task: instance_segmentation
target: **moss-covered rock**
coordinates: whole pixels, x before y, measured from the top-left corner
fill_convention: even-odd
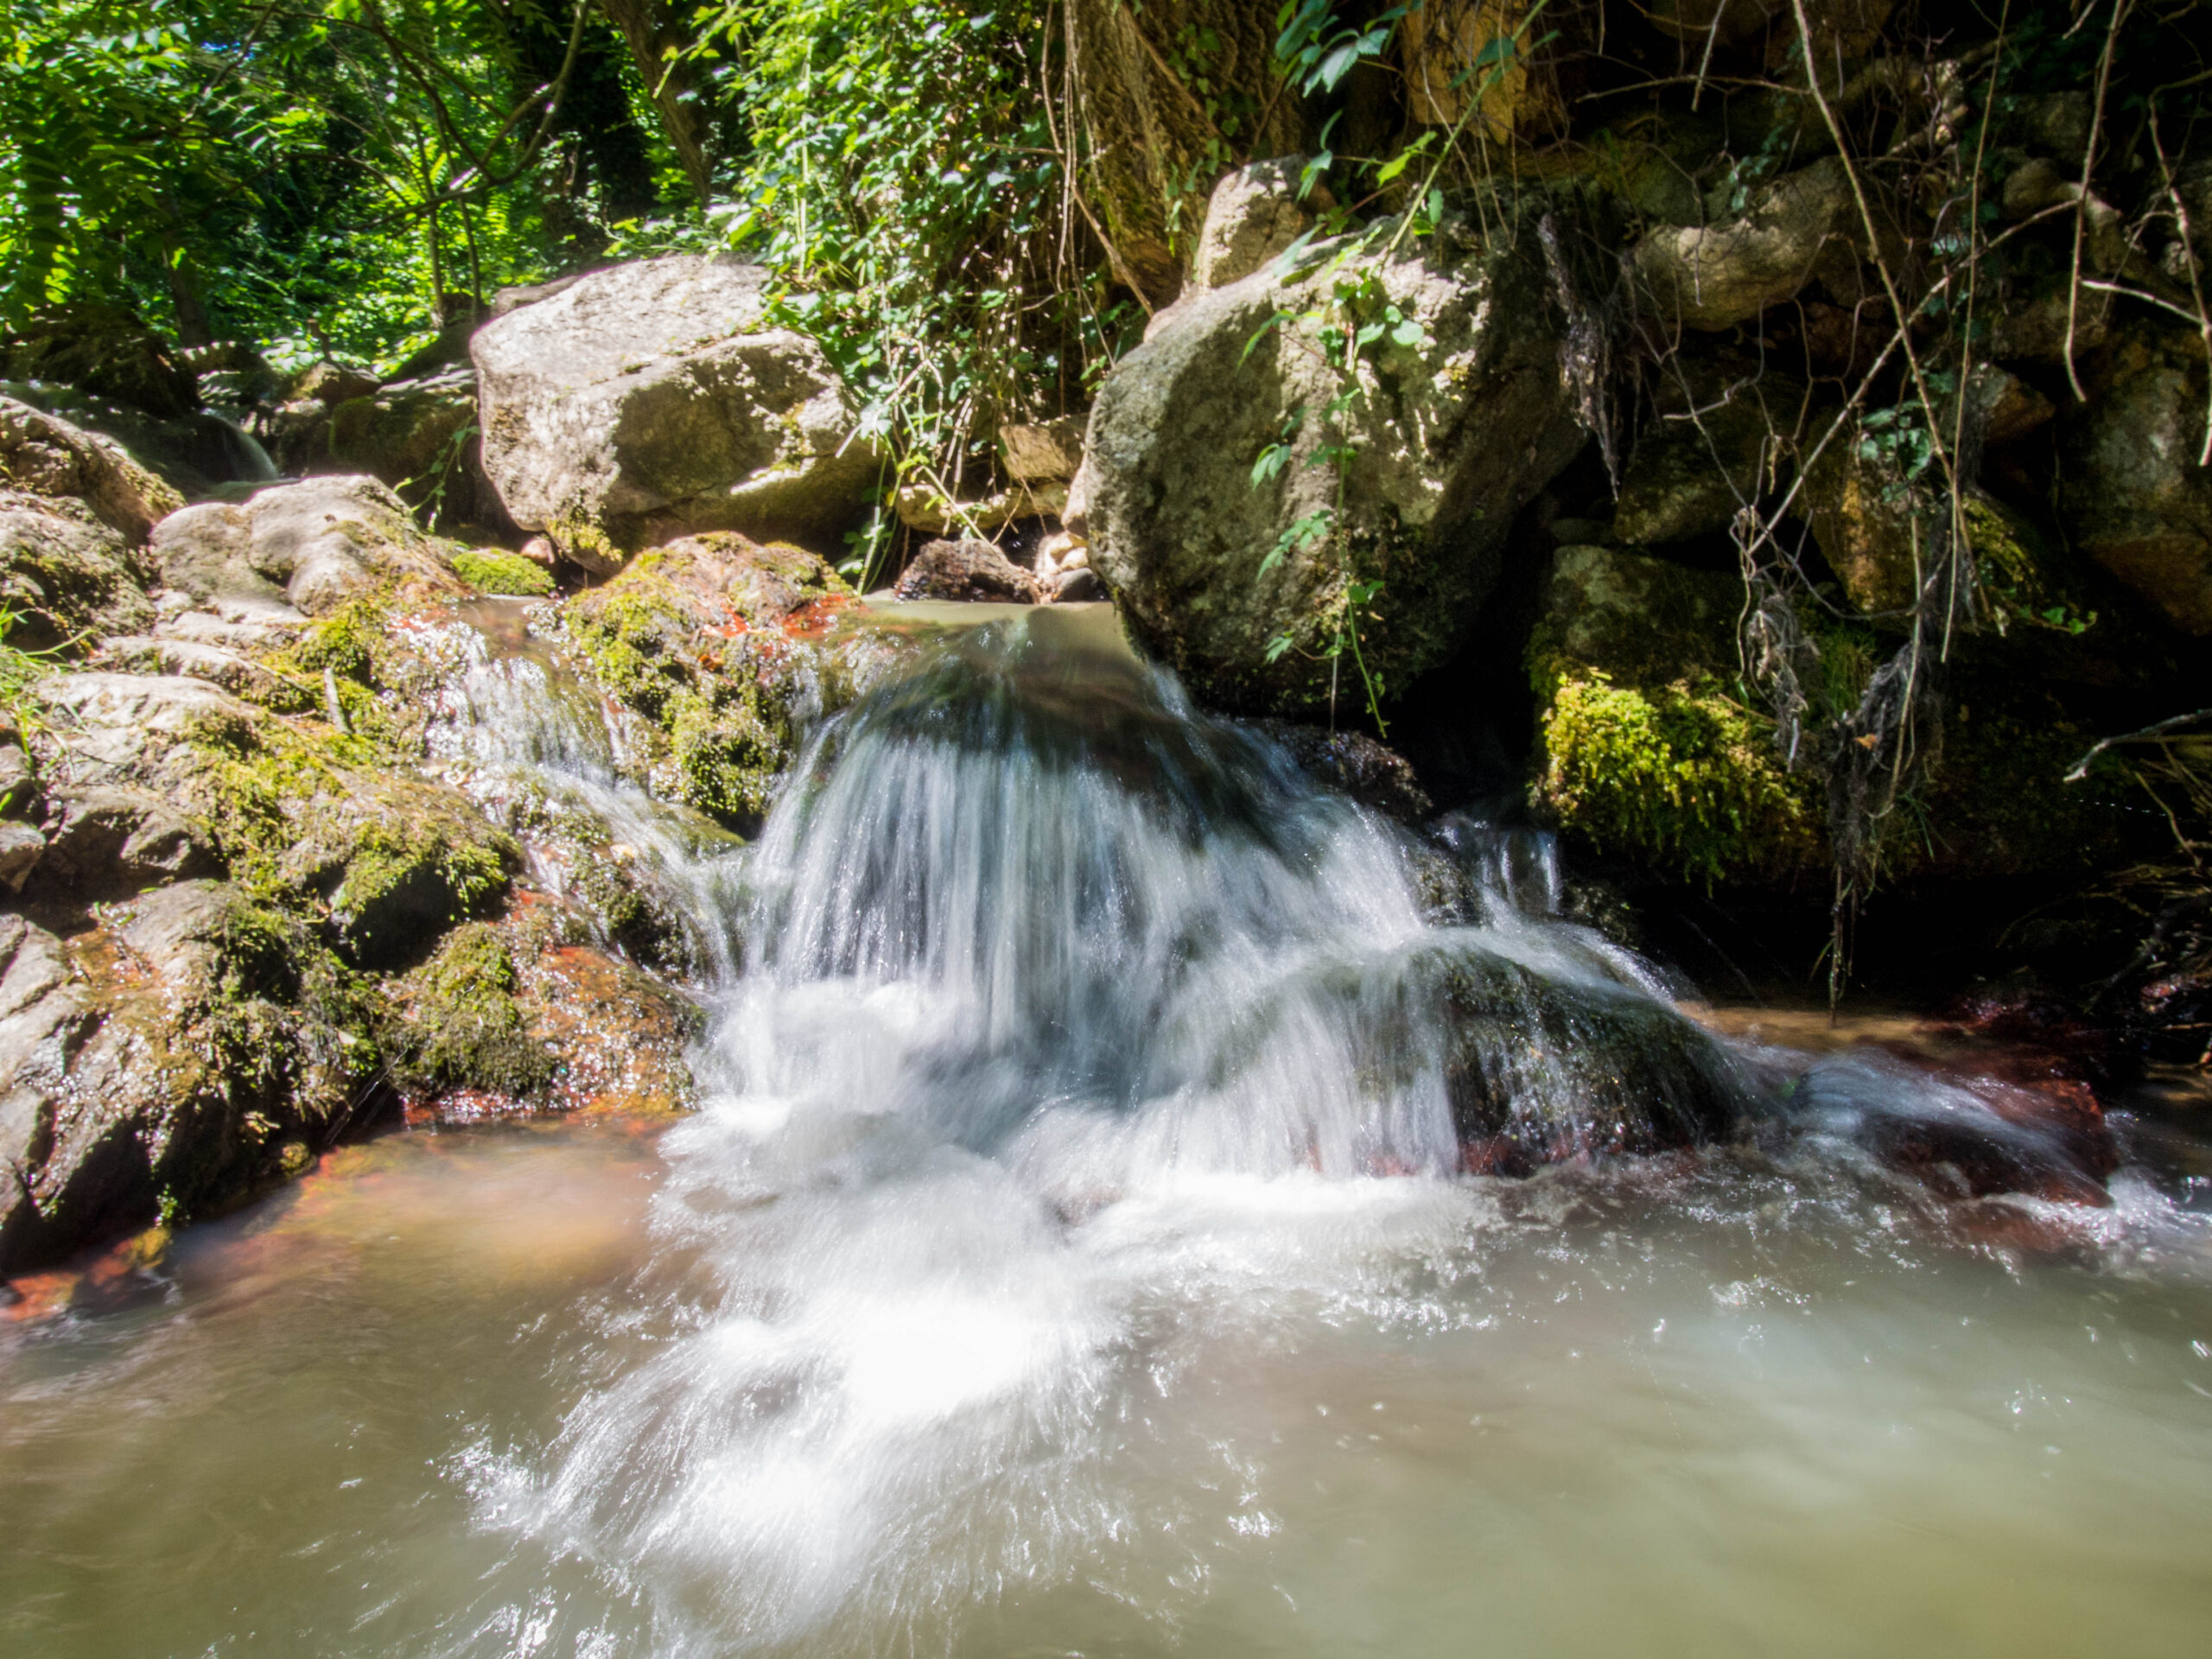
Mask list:
[[[395,1083],[409,1096],[434,1097],[458,1090],[474,1090],[520,1103],[540,1096],[554,1075],[555,1061],[543,1043],[531,1038],[515,995],[520,982],[502,931],[488,923],[470,923],[453,930],[430,959],[396,984],[392,995],[394,1014],[384,1033]]]
[[[233,886],[197,880],[175,885],[99,913],[93,925],[63,942],[16,917],[0,918],[0,995],[11,1014],[0,1033],[0,1084],[9,1103],[0,1133],[0,1274],[59,1258],[82,1244],[155,1221],[215,1212],[297,1171],[349,1124],[380,1071],[363,985],[301,920],[258,904]]]
[[[577,662],[610,696],[651,723],[654,746],[648,772],[655,792],[744,829],[765,812],[775,779],[791,759],[794,715],[804,700],[833,703],[849,693],[837,652],[819,644],[827,615],[851,595],[845,583],[817,556],[786,544],[756,544],[730,532],[686,538],[641,556],[613,579],[563,603],[557,626]]]
[[[1540,766],[1531,789],[1535,804],[1586,848],[1670,877],[1703,881],[1783,880],[1818,866],[1824,856],[1817,789],[1808,775],[1790,772],[1775,746],[1773,722],[1748,706],[1734,685],[1733,624],[1742,604],[1740,582],[1623,550],[1568,546],[1556,554],[1528,658],[1539,705]]]
[[[522,856],[513,839],[486,821],[466,798],[450,788],[390,769],[372,745],[309,722],[265,719],[247,728],[197,732],[182,773],[232,874],[251,891],[313,908],[325,917],[346,954],[363,963],[390,964],[419,954],[446,926],[485,912],[504,897]]]
[[[1738,702],[1715,681],[1687,679],[1656,688],[1616,685],[1599,670],[1569,670],[1555,680],[1540,725],[1546,761],[1534,789],[1537,804],[1577,838],[1606,854],[1691,880],[1780,880],[1817,866],[1824,845],[1815,792],[1806,778],[1786,772],[1775,751],[1771,723]]]
[[[143,631],[155,617],[143,558],[123,535],[102,522],[83,502],[71,498],[46,498],[0,487],[0,605],[14,620],[6,631],[12,643],[32,649],[80,645],[90,637]]]
[[[496,595],[536,597],[551,594],[555,586],[551,572],[543,566],[514,553],[488,548],[464,550],[453,555],[451,563],[454,573],[480,592]]]

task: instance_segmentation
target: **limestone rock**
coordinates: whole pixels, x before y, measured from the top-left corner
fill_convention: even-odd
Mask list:
[[[151,767],[171,747],[190,736],[218,731],[247,731],[262,718],[260,711],[205,681],[183,677],[88,672],[61,675],[37,683],[32,692],[48,711],[50,740],[60,752],[59,771],[66,781],[89,785],[143,783],[151,777]]]
[[[1044,480],[1034,482],[1020,482],[979,499],[954,502],[923,484],[900,487],[893,502],[899,519],[911,529],[932,537],[995,531],[1019,520],[1060,514],[1066,508],[1070,490],[1064,481]]]
[[[164,583],[198,600],[238,599],[288,603],[309,616],[321,616],[388,582],[415,585],[458,595],[467,589],[448,569],[438,543],[418,528],[404,503],[380,482],[366,476],[340,475],[263,490],[241,505],[204,503],[173,515],[157,525],[150,547]]]
[[[709,530],[832,540],[862,513],[880,471],[878,447],[856,433],[856,416],[838,376],[813,341],[766,324],[766,273],[759,267],[696,256],[671,256],[593,272],[557,294],[494,319],[477,332],[471,347],[479,373],[486,470],[516,524],[549,536],[584,568],[607,573],[635,550]]]
[[[1668,226],[1651,232],[1632,250],[1629,258],[1642,303],[1661,321],[1711,332],[1726,329],[1756,317],[1764,308],[1789,298],[1812,279],[1825,254],[1849,250],[1861,234],[1847,171],[1839,158],[1827,157],[1761,187],[1742,218],[1710,226]]]
[[[2172,625],[2189,635],[2212,635],[2212,473],[2197,464],[2205,436],[2205,366],[2195,337],[2179,330],[2139,327],[2120,338],[2098,367],[2091,401],[2066,410],[2062,426],[2061,512],[2075,546],[2155,606]]]
[[[1104,383],[1092,413],[1085,462],[1071,493],[1067,528],[1088,537],[1091,563],[1138,639],[1182,672],[1202,697],[1243,710],[1290,712],[1326,705],[1332,666],[1322,660],[1348,575],[1383,583],[1360,628],[1365,663],[1395,689],[1455,645],[1491,588],[1513,514],[1572,457],[1582,441],[1561,374],[1558,332],[1546,276],[1526,249],[1485,244],[1466,221],[1452,221],[1432,239],[1360,271],[1281,281],[1266,270],[1198,297],[1164,330],[1123,358]],[[1279,311],[1308,312],[1328,300],[1332,282],[1368,276],[1404,321],[1400,338],[1379,342],[1340,421],[1322,416],[1342,388],[1310,340],[1266,326]],[[1332,524],[1338,484],[1317,451],[1341,438],[1355,448],[1344,482],[1343,534],[1302,537],[1294,527]],[[1283,467],[1255,486],[1254,462],[1295,420]]]
[[[937,540],[925,544],[907,565],[893,590],[899,600],[970,601],[1032,603],[1039,598],[1039,585],[1032,573],[1014,563],[994,543],[972,540]]]
[[[80,499],[94,518],[132,543],[143,543],[156,523],[183,505],[182,498],[168,485],[131,459],[116,442],[12,398],[0,397],[0,481],[39,497]]]
[[[0,822],[0,885],[11,893],[20,893],[45,852],[45,838],[29,824],[14,822]]]
[[[82,501],[70,497],[48,498],[0,486],[0,601],[18,616],[13,642],[31,648],[50,648],[91,635],[141,629],[151,626],[155,611],[145,588],[146,559],[121,533],[101,522]]]
[[[204,832],[168,799],[146,789],[93,785],[55,790],[48,795],[45,855],[35,873],[39,889],[63,888],[81,899],[107,899],[165,882],[218,874],[220,865]]]
[[[1299,185],[1305,158],[1290,156],[1254,162],[1225,174],[1215,187],[1209,201],[1192,269],[1192,284],[1200,290],[1222,287],[1262,270],[1315,226],[1314,208],[1299,198]]]
[[[0,917],[0,1274],[53,1262],[81,1246],[151,1224],[164,1198],[188,1214],[220,1208],[300,1165],[340,1128],[373,1075],[373,1047],[360,1039],[344,982],[303,929],[255,906],[234,887],[195,880],[166,887],[101,917],[95,926],[66,943],[15,916]]]
[[[1036,485],[1071,480],[1080,465],[1083,437],[1083,422],[1071,416],[1043,424],[1010,424],[1001,428],[999,435],[1004,467],[1008,477],[1019,484]]]
[[[1912,607],[1924,575],[1927,554],[1915,537],[1916,498],[1891,456],[1884,453],[1866,454],[1847,431],[1827,442],[1806,471],[1803,500],[1815,540],[1852,604],[1868,615],[1893,617]]]

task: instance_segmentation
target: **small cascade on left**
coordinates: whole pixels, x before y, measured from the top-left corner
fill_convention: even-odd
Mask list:
[[[528,603],[488,599],[461,607],[461,620],[439,626],[434,648],[450,665],[433,695],[427,741],[436,766],[522,843],[534,886],[597,917],[609,944],[644,963],[707,985],[726,982],[740,965],[734,920],[740,912],[745,843],[705,815],[657,798],[641,781],[644,747],[633,717],[584,683],[531,627]]]

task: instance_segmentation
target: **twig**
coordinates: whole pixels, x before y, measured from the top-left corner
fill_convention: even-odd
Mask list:
[[[2171,717],[2136,731],[2102,740],[2080,758],[2063,776],[2063,782],[2078,782],[2085,777],[2088,767],[2101,754],[2117,745],[2155,740],[2193,722],[2212,720],[2212,709],[2202,709]]]
[[[2072,241],[2067,324],[2063,353],[2069,384],[2078,403],[2087,401],[2075,361],[2080,292],[2083,283],[2082,266],[2093,174],[2101,133],[2110,69],[2119,33],[2132,0],[2113,0],[2112,17],[2100,59],[2090,130],[2085,150]]]

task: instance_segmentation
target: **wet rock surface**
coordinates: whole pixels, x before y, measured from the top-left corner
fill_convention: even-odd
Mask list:
[[[925,543],[914,556],[900,575],[893,591],[898,599],[1025,603],[1037,602],[1044,594],[1036,575],[1012,562],[993,542],[938,540]]]

